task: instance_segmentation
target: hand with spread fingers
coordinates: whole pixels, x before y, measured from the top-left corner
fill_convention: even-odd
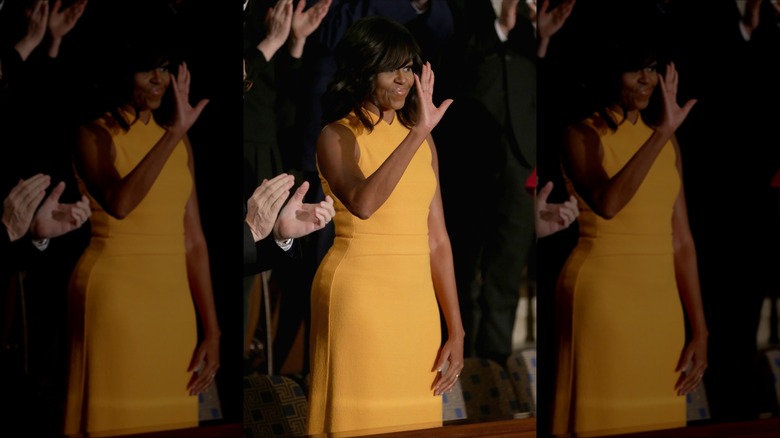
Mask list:
[[[692,99],[685,103],[684,107],[680,107],[677,101],[677,96],[679,80],[679,76],[675,68],[674,63],[669,63],[665,75],[659,75],[659,84],[661,88],[661,94],[663,105],[663,110],[661,120],[659,124],[659,129],[666,129],[670,134],[675,132],[677,128],[681,125],[697,101],[696,99]]]
[[[292,37],[295,39],[305,39],[317,29],[325,16],[331,3],[331,0],[321,0],[309,8],[304,11],[306,4],[306,0],[300,0],[296,6],[292,17],[291,30]]]
[[[91,215],[91,210],[89,206],[89,201],[86,196],[82,196],[81,200],[72,204],[59,203],[59,199],[63,192],[65,187],[65,182],[60,182],[41,205],[34,217],[32,224],[30,228],[33,238],[37,239],[44,238],[52,238],[60,236],[79,228],[88,220]]]
[[[549,0],[544,0],[540,8],[536,14],[536,23],[538,38],[537,57],[544,58],[548,49],[551,38],[555,34],[560,30],[568,18],[572,11],[576,0],[565,0],[550,11]]]
[[[441,103],[438,107],[433,103],[434,75],[430,62],[426,62],[422,67],[421,75],[414,74],[414,80],[418,101],[418,108],[419,118],[415,128],[421,128],[430,133],[442,118],[449,107],[453,103],[453,99],[447,99]]]
[[[87,0],[78,0],[62,10],[62,0],[57,0],[54,4],[50,12],[48,23],[49,32],[53,40],[60,40],[73,29],[85,10]]]
[[[303,201],[305,194],[308,190],[309,186],[309,182],[304,182],[296,191],[290,200],[282,209],[276,221],[274,228],[274,237],[278,240],[284,240],[290,238],[299,238],[321,229],[327,225],[335,215],[335,210],[333,204],[333,200],[330,196],[326,196],[325,200],[317,204],[305,204]]]
[[[191,76],[186,63],[181,63],[178,68],[178,73],[172,78],[171,83],[173,88],[175,105],[175,112],[174,123],[170,128],[183,135],[189,130],[196,121],[209,101],[208,99],[203,99],[194,107],[190,104],[189,99]]]
[[[538,238],[545,237],[567,228],[574,222],[579,215],[578,203],[574,195],[570,196],[568,200],[563,203],[557,204],[547,203],[547,199],[553,188],[553,183],[550,181],[542,187],[537,196],[536,205],[536,233]]]
[[[548,39],[560,30],[571,13],[577,0],[566,0],[559,4],[554,9],[550,10],[549,5],[549,0],[544,0],[542,3],[537,15],[537,27],[540,40],[546,38]]]

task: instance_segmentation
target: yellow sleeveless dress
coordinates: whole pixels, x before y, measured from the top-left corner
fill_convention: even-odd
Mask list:
[[[673,208],[681,188],[674,147],[670,141],[664,147],[634,197],[613,219],[607,220],[595,214],[579,196],[580,218],[580,237],[559,278],[557,305],[558,355],[553,431],[557,435],[573,433],[577,436],[604,435],[684,426],[686,422],[686,398],[677,395],[674,387],[679,375],[675,369],[684,345],[684,318],[675,278],[672,227]],[[626,120],[612,133],[601,120],[595,117],[586,121],[599,132],[604,152],[602,166],[610,178],[621,169],[653,132],[640,118],[635,125]]]
[[[359,434],[361,430],[386,431],[442,425],[442,398],[433,395],[432,387],[436,374],[432,372],[441,342],[440,317],[431,277],[427,219],[437,182],[432,167],[432,155],[427,142],[422,144],[389,199],[366,221],[353,216],[333,194],[326,180],[321,177],[324,191],[335,199],[335,241],[320,265],[313,282],[311,344],[312,381],[309,402],[308,434],[344,432],[340,436]],[[375,171],[410,132],[396,118],[391,125],[381,120],[371,134],[357,127],[354,115],[339,122],[355,132],[360,153],[359,166],[366,178]]]
[[[196,318],[186,272],[184,229],[184,208],[192,191],[192,176],[188,166],[188,154],[184,142],[179,142],[148,194],[123,221],[112,217],[90,196],[92,238],[73,273],[69,294],[69,329],[71,333],[71,356],[65,430],[66,435],[108,436],[198,426],[198,398],[188,395],[187,384],[191,375],[187,369],[197,342]],[[138,120],[124,133],[108,116],[99,122],[110,130],[116,151],[115,168],[119,175],[126,176],[166,132],[151,119],[147,125]]]

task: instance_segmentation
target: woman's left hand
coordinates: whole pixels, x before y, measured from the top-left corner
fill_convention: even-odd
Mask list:
[[[463,355],[464,343],[463,337],[451,336],[440,350],[435,369],[438,373],[433,385],[434,393],[437,396],[450,391],[457,381],[464,365]],[[448,361],[450,366],[447,366],[446,371],[443,372],[445,365]]]
[[[197,395],[209,388],[214,382],[215,376],[219,366],[219,339],[207,337],[198,347],[194,353],[187,372],[193,373],[187,387],[190,395]],[[197,370],[201,364],[200,371]]]
[[[175,109],[174,122],[170,129],[175,129],[180,135],[184,135],[192,126],[196,121],[209,101],[208,99],[203,99],[194,107],[190,104],[189,99],[191,76],[189,71],[185,62],[182,62],[178,68],[178,72],[175,76],[171,74],[171,84],[174,94]]]
[[[422,67],[422,71],[420,75],[414,74],[415,89],[418,97],[418,120],[415,126],[425,130],[426,134],[430,133],[439,122],[448,108],[453,103],[453,99],[445,99],[438,108],[433,102],[434,74],[430,62],[426,62]]]
[[[706,336],[694,336],[683,351],[675,371],[682,372],[675,386],[678,395],[685,395],[694,391],[701,384],[704,373],[707,367],[707,340]]]

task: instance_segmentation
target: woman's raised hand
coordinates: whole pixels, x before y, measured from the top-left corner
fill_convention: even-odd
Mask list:
[[[423,129],[428,133],[439,123],[446,111],[453,101],[452,99],[447,99],[441,103],[439,107],[436,107],[433,102],[434,74],[429,62],[426,62],[422,68],[421,76],[414,75],[415,86],[418,99],[418,121],[416,127]]]
[[[172,127],[174,129],[180,130],[182,135],[188,131],[198,118],[208,102],[208,99],[202,99],[194,108],[189,102],[189,96],[191,76],[184,62],[179,65],[178,72],[172,79],[171,84],[173,88],[175,105],[175,115]]]
[[[694,105],[698,101],[695,99],[691,99],[681,108],[677,102],[677,96],[679,77],[674,66],[674,63],[670,63],[667,68],[666,75],[659,74],[659,84],[661,88],[661,92],[663,107],[662,117],[658,128],[669,130],[669,134],[673,134],[685,119]]]

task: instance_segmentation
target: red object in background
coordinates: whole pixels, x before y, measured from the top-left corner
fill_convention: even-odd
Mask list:
[[[774,176],[771,181],[770,184],[771,187],[780,188],[780,169],[779,169]]]
[[[528,192],[533,196],[534,196],[537,186],[538,180],[536,171],[535,167],[532,172],[525,182],[525,187]]]

